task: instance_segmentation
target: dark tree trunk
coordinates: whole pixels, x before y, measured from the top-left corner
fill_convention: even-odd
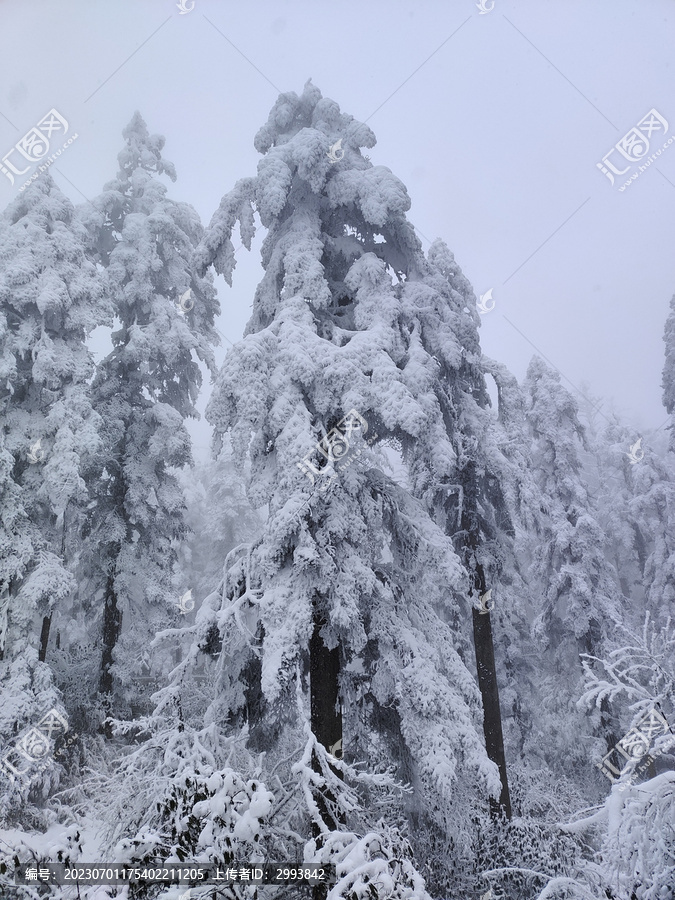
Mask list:
[[[477,609],[474,602],[487,593],[486,577],[483,566],[479,561],[481,523],[478,513],[478,482],[475,461],[471,460],[464,471],[464,500],[461,518],[460,542],[461,552],[471,580],[470,593],[473,601],[473,628],[478,680],[484,711],[483,727],[488,757],[498,766],[502,786],[499,801],[490,800],[491,816],[511,818],[511,808],[504,749],[503,735],[491,624],[489,611]]]
[[[113,661],[113,653],[121,631],[122,614],[117,605],[117,598],[114,587],[114,578],[111,573],[108,578],[105,601],[103,625],[103,646],[99,687],[100,693],[108,694],[112,692],[113,679],[111,669]]]
[[[310,687],[311,727],[316,738],[329,752],[338,758],[342,757],[342,716],[339,698],[340,648],[327,649],[319,633],[324,622],[315,618],[313,635],[310,641]],[[317,792],[315,799],[322,818],[329,829],[334,830],[342,823],[342,816],[330,812],[336,800],[329,791]],[[321,771],[317,761],[314,757],[312,764],[315,771]]]
[[[39,655],[39,661],[43,662],[46,660],[46,656],[50,633],[52,617],[51,614],[43,617],[41,632]],[[68,507],[67,503],[63,513],[61,541],[61,557],[65,565],[66,557],[66,516]]]
[[[483,726],[486,749],[489,758],[498,766],[502,786],[499,802],[490,799],[491,812],[494,817],[505,815],[507,819],[511,819],[511,808],[505,757],[500,706],[490,616],[489,612],[482,612],[473,607],[473,630],[479,688],[481,693],[484,712]],[[481,595],[486,593],[482,567],[478,566],[480,578],[483,582]]]
[[[51,620],[51,615],[43,617],[40,642],[39,657],[39,661],[44,662],[46,658],[46,655],[50,632]]]
[[[2,588],[0,591],[0,661],[4,659],[4,654],[7,637],[9,630],[9,609],[12,595],[11,590],[11,583],[7,582],[2,584]]]

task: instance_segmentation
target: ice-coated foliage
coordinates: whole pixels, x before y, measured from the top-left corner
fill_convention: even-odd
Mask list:
[[[238,219],[245,244],[254,236],[254,207],[267,231],[262,250],[264,268],[244,340],[227,353],[206,413],[218,436],[230,432],[236,459],[250,458],[249,497],[255,506],[269,505],[269,520],[251,555],[255,594],[243,600],[238,590],[223,590],[224,607],[212,604],[199,625],[203,647],[215,630],[220,636],[231,705],[243,707],[247,643],[253,647],[267,716],[273,718],[292,706],[296,665],[304,666],[314,620],[325,620],[321,635],[326,647],[340,646],[344,661],[341,678],[346,760],[364,759],[374,766],[390,755],[415,783],[430,815],[448,830],[454,827],[448,805],[457,802],[456,816],[468,809],[466,798],[500,790],[495,768],[486,758],[478,731],[479,699],[473,678],[458,655],[468,652],[467,638],[449,624],[466,615],[466,581],[451,541],[435,523],[427,510],[390,479],[380,446],[399,447],[418,484],[451,480],[470,424],[456,421],[449,438],[443,425],[439,365],[462,367],[462,342],[477,353],[476,315],[463,311],[471,289],[441,247],[437,264],[427,261],[405,213],[410,204],[404,185],[387,169],[364,160],[360,148],[374,146],[374,135],[308,83],[301,97],[288,93],[279,98],[255,144],[264,155],[256,177],[241,181],[222,201],[194,257],[203,270],[210,262],[229,279],[234,265],[231,233]],[[352,448],[328,493],[310,484],[298,465],[307,454],[318,459],[315,447],[353,408],[366,423],[362,434],[350,433]],[[242,639],[233,638],[231,606],[254,611]],[[328,154],[339,139],[345,156],[335,164]],[[443,318],[432,314],[450,299],[456,307]]]
[[[622,620],[616,587],[602,552],[606,539],[595,517],[582,473],[579,453],[584,432],[578,420],[578,408],[573,396],[560,384],[560,376],[535,357],[529,365],[525,386],[528,397],[527,415],[533,442],[533,461],[536,482],[546,508],[547,520],[534,567],[536,575],[546,587],[535,630],[538,637],[556,653],[562,654],[565,645],[588,653],[601,648],[604,634]]]
[[[665,361],[662,375],[663,403],[668,413],[672,416],[675,411],[675,294],[670,302],[670,312],[665,324],[663,338],[666,345],[665,354]],[[675,451],[675,432],[671,423],[670,432],[670,448]]]
[[[9,614],[10,602],[10,584],[19,582],[35,555],[35,547],[39,542],[38,536],[22,502],[24,493],[11,476],[15,457],[4,447],[4,432],[0,436],[0,530],[0,583],[2,590],[0,597],[0,659],[4,658],[8,645]],[[30,620],[32,625],[32,614]]]
[[[112,322],[112,311],[104,279],[86,256],[86,233],[74,214],[74,208],[47,173],[9,205],[0,218],[0,487],[2,503],[0,541],[0,723],[4,746],[53,707],[62,708],[49,667],[39,660],[37,649],[49,634],[43,623],[59,613],[67,615],[76,585],[65,551],[68,515],[77,515],[87,498],[83,476],[83,457],[97,448],[100,417],[93,408],[88,389],[95,365],[86,341],[95,327]],[[36,777],[15,780],[2,813],[15,806],[17,791],[25,803],[30,790],[45,789],[59,780],[51,755]]]
[[[184,418],[197,415],[195,403],[202,380],[199,359],[213,371],[212,345],[219,342],[212,323],[219,309],[211,279],[195,275],[189,258],[203,231],[197,214],[189,204],[170,200],[158,176],[165,174],[175,180],[174,167],[161,156],[165,138],[150,133],[138,112],[123,133],[127,144],[119,156],[120,172],[99,197],[80,211],[89,233],[90,256],[107,271],[119,328],[112,334],[113,351],[98,365],[92,389],[94,404],[103,418],[102,449],[89,457],[88,480],[94,502],[85,529],[88,552],[87,569],[93,574],[91,587],[105,594],[102,623],[104,652],[126,662],[115,670],[104,658],[101,688],[110,691],[109,671],[128,684],[129,675],[153,667],[146,648],[154,633],[174,617],[179,597],[173,582],[176,560],[176,542],[186,535],[184,494],[174,469],[191,463],[191,449]]]
[[[305,852],[308,859],[324,864],[333,864],[336,868],[336,884],[328,891],[327,900],[386,900],[431,900],[424,883],[413,864],[410,844],[393,828],[380,821],[376,830],[362,836],[347,832],[333,832],[318,851],[314,841],[308,843]]]
[[[227,758],[237,751],[233,741],[221,739],[215,725],[197,732],[189,727],[182,730],[157,727],[157,721],[150,724],[152,739],[120,760],[114,777],[137,787],[133,795],[114,796],[118,810],[117,827],[106,835],[106,840],[116,860],[137,865],[190,861],[228,865],[239,861],[262,862],[266,852],[266,821],[273,808],[274,796],[259,779],[241,775],[227,764]]]
[[[675,861],[673,857],[673,824],[675,820],[675,772],[664,772],[649,781],[629,788],[622,794],[615,787],[607,804],[608,830],[600,851],[612,890],[618,895],[634,896],[639,900],[661,900],[671,895],[675,884]]]
[[[646,607],[655,621],[662,626],[675,615],[675,460],[671,452],[665,460],[647,446],[642,460],[633,466],[633,495],[630,502],[630,513],[636,522],[635,535],[635,552],[643,566],[642,579],[646,597]]]
[[[621,624],[621,601],[616,575],[605,555],[607,539],[597,519],[582,467],[581,454],[586,436],[578,418],[578,403],[561,383],[560,376],[536,356],[530,363],[524,386],[527,398],[526,413],[531,437],[533,474],[543,508],[542,527],[530,572],[531,593],[536,608],[532,631],[540,654],[539,713],[525,745],[529,752],[557,766],[569,778],[576,767],[579,778],[589,780],[587,790],[597,790],[600,782],[588,763],[588,742],[598,735],[609,747],[615,738],[610,711],[604,707],[586,717],[574,706],[581,690],[580,653],[603,654],[608,635]],[[578,734],[585,734],[584,742],[578,741]]]

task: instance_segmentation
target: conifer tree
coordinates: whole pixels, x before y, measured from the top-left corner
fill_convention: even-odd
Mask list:
[[[546,513],[532,572],[534,590],[539,598],[539,608],[532,630],[541,647],[546,675],[542,680],[542,701],[546,710],[529,742],[533,753],[556,759],[560,768],[570,773],[587,771],[587,753],[572,736],[584,729],[584,722],[578,721],[576,728],[570,728],[568,722],[578,717],[574,708],[580,692],[581,654],[602,655],[609,636],[622,621],[621,599],[615,572],[605,558],[606,537],[598,521],[587,489],[579,455],[586,435],[579,421],[577,402],[560,382],[560,376],[535,356],[531,362],[526,375],[527,415],[531,433],[534,476]],[[616,738],[609,709],[604,705],[595,726],[610,746]]]
[[[88,480],[95,503],[85,529],[91,570],[96,570],[103,597],[102,650],[99,690],[108,695],[113,689],[113,664],[121,652],[118,674],[125,681],[149,662],[146,647],[156,630],[171,621],[171,605],[177,608],[178,596],[172,582],[177,543],[185,534],[184,495],[173,469],[191,463],[190,441],[183,420],[197,414],[195,403],[201,382],[200,360],[213,370],[212,346],[219,342],[212,323],[219,309],[211,279],[196,277],[190,265],[190,254],[203,233],[197,213],[189,204],[170,200],[158,176],[176,177],[173,165],[162,158],[163,136],[151,135],[137,112],[123,133],[127,145],[118,156],[120,171],[93,203],[81,211],[90,234],[90,257],[107,270],[119,328],[112,335],[113,350],[98,366],[92,389],[94,405],[104,421],[102,450],[90,458]]]
[[[68,615],[75,590],[72,561],[64,558],[70,512],[76,520],[88,498],[82,474],[84,455],[97,447],[100,419],[92,407],[88,387],[95,367],[86,340],[95,327],[111,322],[111,309],[102,276],[86,258],[86,233],[75,217],[73,206],[47,173],[11,203],[0,218],[0,369],[2,506],[1,609],[2,658],[0,676],[3,697],[1,730],[4,737],[17,735],[26,725],[34,726],[51,707],[63,710],[46,660],[52,614]],[[51,779],[55,767],[52,762],[42,777]]]
[[[650,525],[644,524],[651,536],[651,550],[646,565],[645,580],[647,584],[648,608],[654,619],[664,625],[675,611],[675,464],[672,456],[665,460],[657,460],[648,448],[645,452],[645,459],[651,466],[635,465],[635,475],[643,502],[635,501],[649,517]],[[670,311],[664,330],[664,340],[666,347],[662,381],[664,406],[671,419],[669,429],[669,450],[675,454],[675,295],[670,302]],[[658,471],[649,472],[653,465]]]
[[[498,803],[491,801],[493,814],[511,814],[489,603],[490,593],[500,575],[507,557],[514,559],[511,539],[515,532],[501,487],[500,470],[505,464],[494,436],[496,422],[489,411],[490,402],[485,382],[477,326],[479,320],[472,288],[444,243],[436,240],[429,250],[428,259],[419,261],[400,288],[407,331],[411,334],[410,369],[412,377],[417,379],[420,365],[426,370],[425,390],[430,422],[421,434],[402,427],[400,437],[403,455],[412,472],[414,490],[452,539],[469,578],[469,593],[472,599],[472,634],[484,713],[483,729],[489,758],[499,766],[502,786]]]
[[[499,482],[504,501],[494,525],[499,541],[496,550],[496,575],[492,619],[497,623],[500,639],[495,649],[497,670],[501,677],[500,695],[504,716],[506,752],[510,754],[509,767],[522,755],[526,738],[537,712],[533,700],[537,696],[540,665],[539,655],[530,638],[530,624],[538,607],[533,598],[529,582],[529,572],[542,531],[544,508],[533,476],[529,434],[525,411],[525,395],[515,376],[503,365],[483,355],[480,360],[480,367],[486,379],[492,378],[497,388],[497,410],[487,427],[482,445],[489,459],[489,465]]]
[[[256,178],[243,179],[224,197],[195,256],[201,272],[211,263],[230,283],[234,263],[233,228],[239,220],[241,241],[249,248],[254,232],[254,209],[268,232],[262,249],[265,274],[257,290],[245,339],[227,354],[206,414],[220,436],[230,431],[236,459],[250,458],[249,497],[256,507],[268,502],[271,516],[246,565],[238,564],[198,616],[201,647],[220,655],[223,680],[211,714],[241,723],[259,672],[263,748],[271,750],[298,726],[298,701],[312,730],[304,759],[315,760],[305,793],[314,825],[329,845],[349,823],[340,785],[330,774],[364,758],[374,767],[391,757],[417,790],[417,804],[448,835],[456,832],[457,820],[501,791],[497,768],[488,762],[476,729],[480,695],[463,662],[470,644],[458,623],[468,614],[468,580],[450,540],[422,504],[391,480],[375,438],[401,449],[421,498],[427,473],[432,472],[429,495],[439,491],[437,470],[450,471],[456,457],[447,430],[461,443],[464,421],[444,422],[438,363],[420,341],[425,304],[443,305],[449,290],[438,263],[427,261],[405,213],[411,205],[404,186],[385,166],[372,167],[359,150],[374,145],[374,135],[308,84],[301,96],[282,94],[254,143],[263,156]],[[446,352],[461,369],[461,344],[475,343],[475,317],[462,312],[454,322],[442,321]],[[308,696],[295,700],[309,674]],[[242,627],[238,639],[230,625],[237,616]],[[341,765],[334,754],[341,743],[346,757]]]
[[[549,521],[547,538],[542,545],[537,564],[538,573],[544,574],[548,587],[538,627],[546,634],[547,642],[557,648],[559,653],[572,642],[578,651],[590,653],[602,647],[603,637],[613,625],[622,620],[611,572],[602,554],[606,539],[593,515],[591,502],[584,484],[579,453],[584,437],[584,430],[579,421],[576,401],[560,383],[560,376],[535,357],[530,364],[525,384],[528,396],[528,419],[531,428],[535,474],[540,493],[547,500]]]
[[[614,567],[621,594],[631,602],[624,607],[624,618],[634,623],[640,622],[645,606],[645,569],[649,552],[649,533],[640,510],[643,504],[639,494],[638,481],[642,480],[640,466],[649,467],[653,464],[653,454],[650,449],[642,449],[642,440],[636,437],[636,431],[621,423],[614,413],[600,433],[589,436],[588,442],[595,465],[591,471],[586,466],[587,478],[597,511],[597,517],[607,537],[607,554]]]
[[[637,526],[635,552],[643,565],[642,576],[645,594],[644,609],[649,612],[655,622],[665,627],[668,618],[672,619],[675,611],[675,462],[669,453],[663,458],[647,444],[643,459],[633,467],[632,476],[634,485],[630,508]]]

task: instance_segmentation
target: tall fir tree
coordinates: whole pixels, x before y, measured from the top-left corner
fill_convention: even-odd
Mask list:
[[[601,429],[591,431],[587,438],[591,457],[585,467],[590,492],[593,498],[598,520],[607,538],[607,556],[614,567],[621,594],[630,601],[624,608],[624,619],[633,622],[641,621],[645,597],[644,575],[648,553],[648,536],[643,518],[639,511],[640,502],[637,494],[636,465],[644,460],[645,454],[634,430],[621,423],[614,412]]]
[[[270,519],[246,566],[238,565],[198,616],[201,647],[221,655],[222,682],[211,715],[242,723],[249,698],[259,690],[257,734],[267,750],[298,728],[296,691],[310,681],[301,707],[311,727],[314,776],[307,774],[308,808],[328,847],[350,823],[336,782],[331,780],[335,747],[344,746],[345,766],[364,758],[374,767],[391,758],[416,788],[416,809],[409,805],[407,814],[433,821],[448,841],[462,841],[460,823],[502,791],[496,767],[488,762],[480,736],[479,692],[467,667],[470,641],[461,624],[470,614],[468,577],[450,540],[425,508],[387,475],[385,461],[371,439],[401,450],[418,494],[430,507],[453,486],[458,450],[477,441],[467,421],[455,413],[445,378],[457,378],[456,393],[478,391],[481,384],[458,384],[463,371],[462,345],[477,350],[476,315],[461,310],[445,318],[439,313],[452,288],[443,272],[440,246],[427,261],[405,213],[411,204],[403,184],[384,166],[373,167],[359,151],[376,143],[373,134],[308,83],[302,96],[282,94],[254,141],[263,156],[256,177],[242,180],[223,199],[195,256],[201,272],[212,263],[230,284],[235,261],[231,234],[238,219],[242,242],[250,248],[256,209],[267,232],[262,251],[265,274],[257,290],[245,340],[228,353],[206,414],[219,436],[231,431],[236,459],[250,458],[249,496],[256,507],[269,503]],[[485,486],[485,496],[503,511],[497,478]],[[237,639],[228,623],[238,616],[242,627]],[[462,308],[471,290],[463,279]],[[432,878],[449,878],[437,865]],[[485,509],[487,524],[499,513]]]
[[[647,583],[648,607],[654,620],[664,625],[675,613],[675,457],[656,461],[647,448],[645,454],[658,468],[657,472],[649,473],[647,467],[635,466],[637,479],[643,496],[643,508],[648,507],[651,525],[649,529],[652,546],[646,566],[645,579]],[[675,296],[672,297],[664,331],[665,359],[662,377],[663,403],[670,417],[669,434],[669,450],[675,454]]]
[[[102,600],[102,649],[99,689],[104,695],[113,692],[115,670],[119,680],[115,695],[149,664],[146,647],[156,631],[171,621],[171,606],[177,609],[178,596],[172,582],[176,559],[176,543],[186,535],[184,495],[174,470],[191,463],[190,440],[183,420],[198,415],[195,404],[202,378],[199,361],[214,371],[212,346],[218,343],[213,317],[220,311],[210,277],[197,277],[190,265],[191,254],[203,232],[197,213],[189,204],[170,200],[158,176],[176,177],[173,165],[162,158],[163,136],[151,135],[137,112],[123,133],[126,145],[119,155],[120,172],[99,197],[80,211],[90,236],[90,257],[107,271],[119,327],[112,335],[113,350],[98,366],[93,385],[93,401],[104,422],[102,450],[89,459],[88,479],[94,503],[85,531],[90,571],[95,569]]]
[[[63,709],[53,685],[52,673],[45,663],[53,613],[67,616],[75,591],[72,561],[64,558],[70,514],[76,521],[88,498],[82,474],[85,454],[95,451],[101,419],[92,408],[89,386],[95,367],[86,339],[97,326],[111,323],[112,311],[101,274],[86,257],[86,232],[77,220],[73,206],[47,173],[8,206],[0,219],[0,357],[2,421],[3,521],[2,560],[2,661],[0,665],[3,735],[16,735],[22,727],[36,722],[49,708]]]
[[[469,578],[469,592],[472,599],[471,623],[479,685],[484,709],[483,728],[488,755],[499,767],[502,786],[498,802],[491,802],[494,815],[511,815],[489,598],[508,558],[514,568],[515,560],[512,539],[515,533],[499,477],[506,461],[495,438],[497,422],[491,414],[477,327],[479,321],[472,289],[448,248],[439,240],[430,247],[427,261],[420,257],[406,269],[400,291],[404,306],[405,326],[411,335],[410,368],[413,378],[421,365],[426,373],[425,390],[430,422],[422,434],[404,426],[398,435],[405,458],[411,471],[414,490],[453,541]]]
[[[535,356],[528,369],[525,385],[528,398],[527,415],[532,435],[535,476],[541,494],[547,504],[548,526],[535,566],[547,587],[537,627],[550,646],[557,648],[558,656],[572,646],[572,653],[600,651],[606,633],[622,620],[613,571],[604,558],[605,536],[594,515],[579,456],[585,438],[583,426],[579,423],[577,402],[560,382],[560,376]]]
[[[493,471],[499,480],[503,501],[502,523],[496,523],[496,531],[499,536],[500,555],[493,618],[499,627],[500,637],[496,650],[498,671],[503,679],[500,694],[504,715],[505,737],[511,767],[519,760],[518,771],[523,772],[525,741],[536,715],[534,699],[537,695],[540,665],[539,652],[530,639],[530,624],[535,614],[536,605],[530,591],[530,569],[543,528],[544,508],[533,474],[525,394],[514,375],[502,364],[482,354],[480,367],[486,379],[493,379],[497,392],[497,413],[487,427],[486,439],[483,443]]]
[[[622,602],[615,571],[605,556],[607,539],[597,519],[587,488],[579,454],[585,439],[576,401],[561,383],[560,376],[536,356],[529,365],[524,385],[527,398],[527,417],[531,433],[534,476],[545,510],[544,524],[532,569],[532,586],[537,603],[537,613],[532,632],[542,651],[542,667],[546,673],[541,682],[542,713],[530,737],[528,748],[534,755],[542,755],[570,777],[583,777],[588,770],[588,752],[574,736],[579,732],[595,730],[610,746],[617,737],[608,707],[604,704],[591,726],[581,720],[575,706],[581,689],[581,654],[603,655],[609,634],[622,622]],[[570,728],[569,721],[577,720],[576,728]]]
[[[675,615],[675,462],[670,453],[661,455],[646,443],[644,457],[632,467],[633,494],[630,505],[631,518],[637,523],[635,550],[642,566],[642,577],[645,595],[644,608],[662,627]]]

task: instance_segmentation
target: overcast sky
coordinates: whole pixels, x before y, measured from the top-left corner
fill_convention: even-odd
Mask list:
[[[674,218],[675,208],[675,141],[622,193],[618,189],[637,168],[645,145],[629,140],[624,146],[631,159],[614,150],[608,159],[620,171],[613,186],[596,165],[653,109],[659,115],[636,132],[651,142],[645,160],[675,134],[674,50],[675,0],[481,0],[488,12],[481,13],[475,0],[239,0],[181,0],[192,11],[182,14],[175,0],[0,0],[0,159],[53,107],[79,136],[49,169],[58,185],[76,204],[96,195],[116,173],[123,128],[138,109],[152,131],[166,135],[164,155],[176,165],[179,181],[167,184],[172,198],[193,203],[206,226],[222,197],[239,178],[254,174],[259,158],[252,141],[280,91],[301,92],[308,77],[345,112],[370,125],[379,141],[368,153],[374,165],[387,165],[406,185],[413,204],[408,215],[427,247],[438,236],[445,240],[479,296],[492,289],[493,310],[482,316],[481,342],[486,353],[504,363],[521,379],[535,351],[559,368],[568,387],[587,381],[592,392],[613,404],[637,434],[666,422],[661,396],[664,324],[675,287]],[[260,278],[260,233],[252,254],[240,249],[233,289],[217,278],[223,312],[217,327],[232,342],[239,340],[250,314],[254,288]],[[0,174],[0,209],[17,196],[20,185]],[[205,428],[192,430],[201,446],[209,441]]]

